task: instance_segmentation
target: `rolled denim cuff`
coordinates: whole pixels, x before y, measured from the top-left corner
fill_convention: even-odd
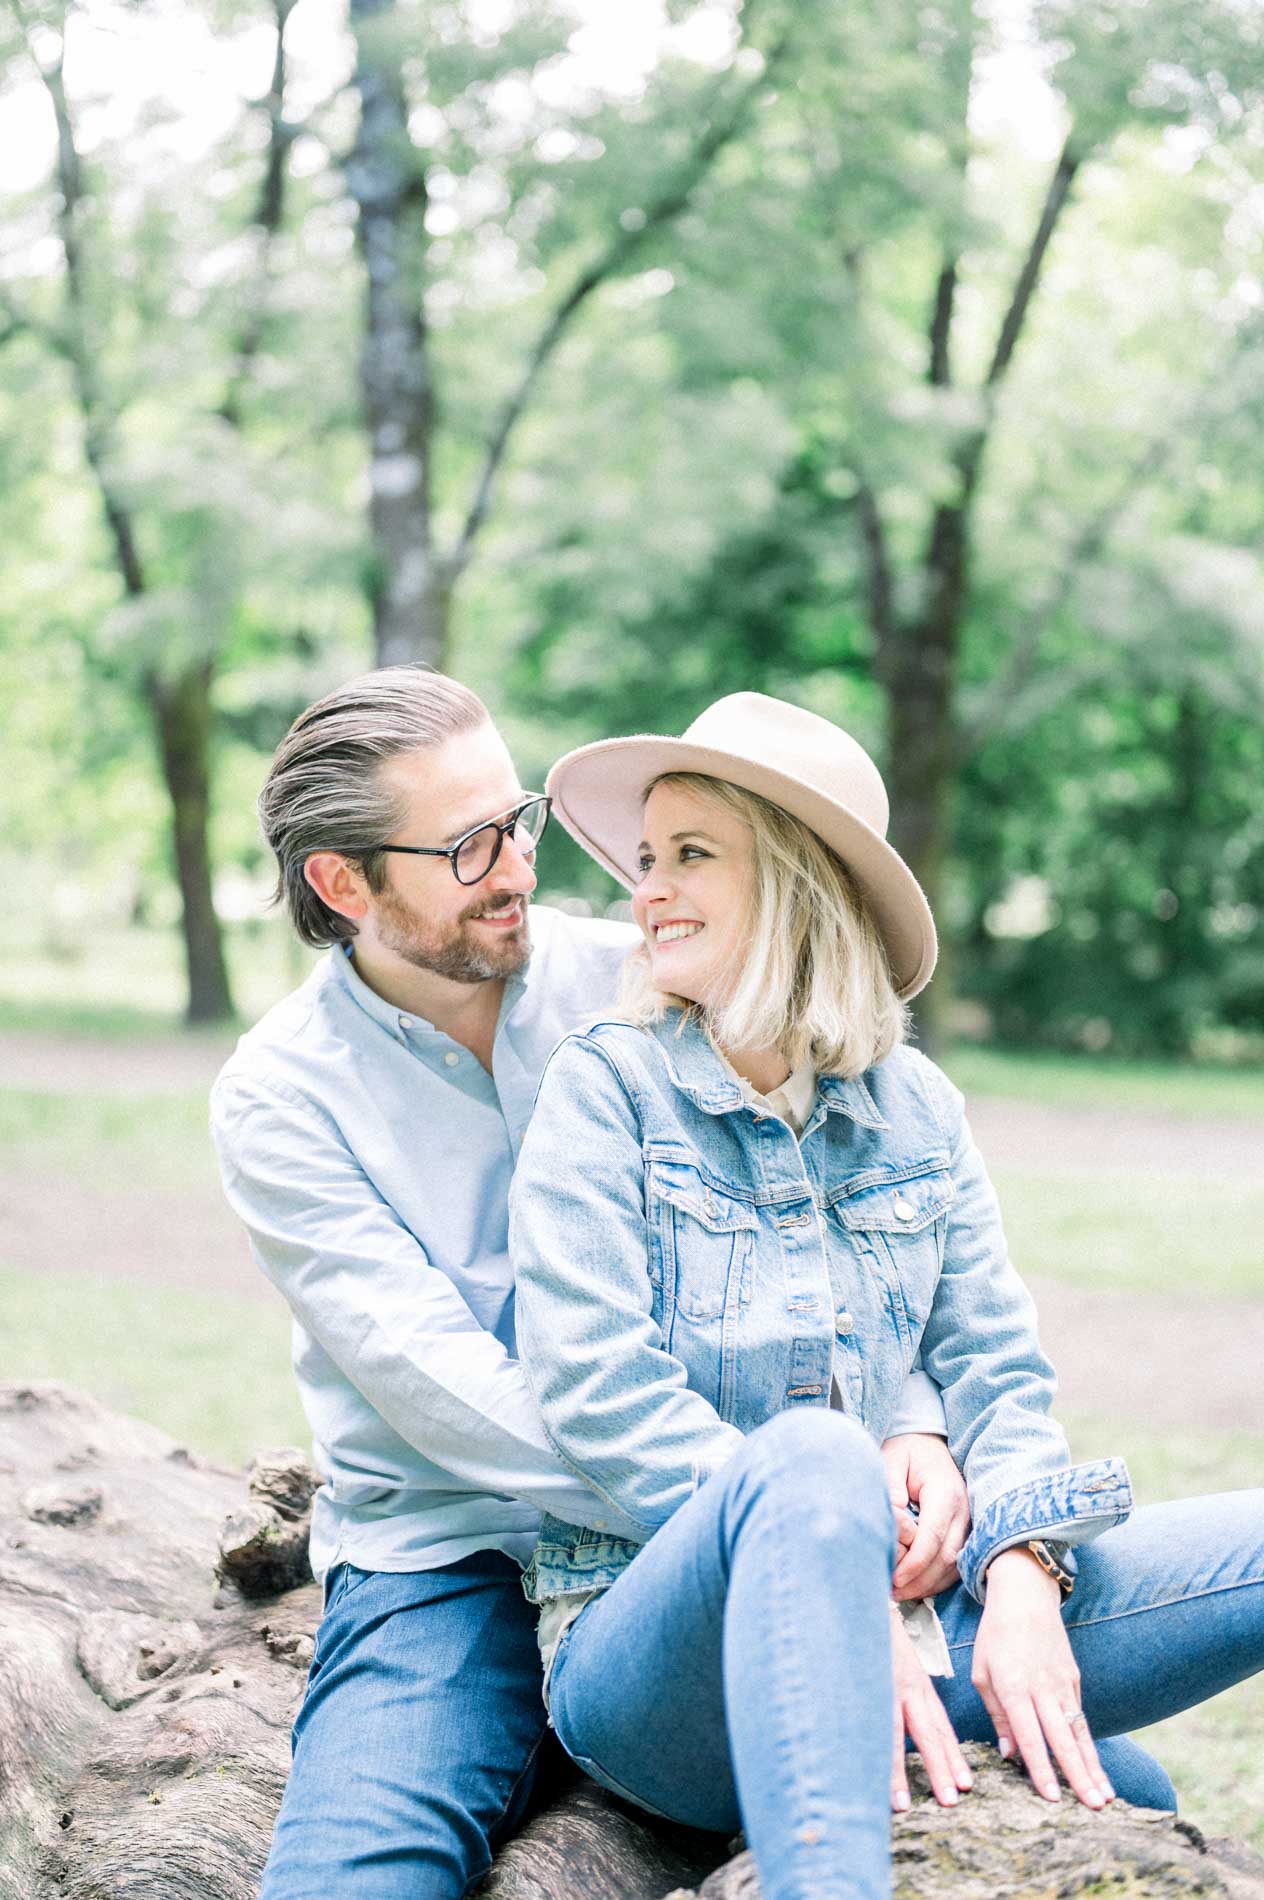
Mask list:
[[[1039,1538],[1074,1544],[1086,1541],[1124,1521],[1132,1511],[1133,1495],[1126,1466],[1120,1458],[1109,1458],[1080,1464],[1030,1481],[1002,1494],[981,1511],[957,1562],[963,1586],[981,1603],[985,1600],[985,1577],[988,1565],[1002,1550]],[[1074,1571],[1073,1560],[1066,1567]]]

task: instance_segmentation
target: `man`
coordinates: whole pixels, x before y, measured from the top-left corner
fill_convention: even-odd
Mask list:
[[[562,1034],[609,1003],[633,930],[529,906],[547,803],[524,790],[482,702],[456,682],[422,668],[398,667],[358,678],[305,711],[279,748],[260,800],[261,822],[279,863],[278,892],[305,942],[332,947],[327,961],[241,1041],[212,1092],[212,1125],[228,1199],[247,1225],[256,1258],[294,1311],[294,1362],[324,1481],[313,1514],[311,1561],[326,1598],[306,1696],[294,1731],[295,1757],[263,1885],[263,1900],[395,1900],[460,1896],[486,1872],[495,1846],[522,1816],[546,1724],[533,1615],[519,1587],[540,1512],[643,1541],[645,1529],[623,1519],[563,1467],[551,1449],[515,1358],[507,1221],[509,1175],[545,1061]],[[896,1500],[922,1500],[921,1525],[899,1571],[907,1595],[939,1589],[954,1573],[942,1550],[964,1539],[960,1482],[940,1441],[918,1434],[887,1442],[888,1470]],[[942,1430],[937,1388],[915,1374],[898,1424],[902,1434]]]

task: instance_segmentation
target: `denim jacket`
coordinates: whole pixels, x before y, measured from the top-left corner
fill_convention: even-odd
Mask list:
[[[974,1527],[958,1562],[963,1585],[982,1601],[987,1564],[1003,1549],[1038,1535],[1076,1544],[1124,1520],[1133,1502],[1126,1469],[1118,1458],[1072,1466],[1065,1435],[1048,1415],[1056,1380],[1038,1342],[1034,1306],[1008,1256],[996,1199],[964,1118],[962,1095],[924,1055],[902,1047],[854,1081],[821,1076],[815,1105],[798,1141],[787,1124],[747,1103],[697,1023],[675,1011],[647,1030],[604,1019],[562,1041],[546,1067],[511,1188],[510,1248],[515,1270],[517,1347],[548,1436],[562,1461],[611,1506],[652,1535],[730,1456],[743,1435],[789,1405],[828,1407],[834,1375],[846,1410],[880,1443],[916,1355],[942,1390],[950,1448],[967,1481]],[[546,1517],[524,1586],[533,1601],[609,1586],[641,1547],[596,1527],[581,1529]]]

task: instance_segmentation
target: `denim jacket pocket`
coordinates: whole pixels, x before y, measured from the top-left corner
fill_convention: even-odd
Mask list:
[[[914,1352],[932,1305],[942,1266],[947,1215],[957,1192],[948,1168],[928,1163],[922,1171],[903,1172],[897,1177],[861,1177],[840,1187],[830,1197],[831,1209],[856,1249],[869,1258],[885,1285],[892,1320],[908,1357]]]
[[[692,1323],[720,1320],[731,1300],[739,1296],[743,1271],[758,1223],[754,1208],[712,1184],[699,1168],[683,1161],[655,1160],[650,1163],[648,1178],[652,1265],[662,1283],[665,1310],[673,1307]]]

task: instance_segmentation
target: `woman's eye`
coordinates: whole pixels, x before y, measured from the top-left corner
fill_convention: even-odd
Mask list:
[[[642,876],[646,875],[653,865],[653,857],[646,854],[641,854],[637,860],[637,869]]]
[[[682,846],[680,853],[681,859],[684,860],[690,857],[705,858],[711,855],[700,847]]]

